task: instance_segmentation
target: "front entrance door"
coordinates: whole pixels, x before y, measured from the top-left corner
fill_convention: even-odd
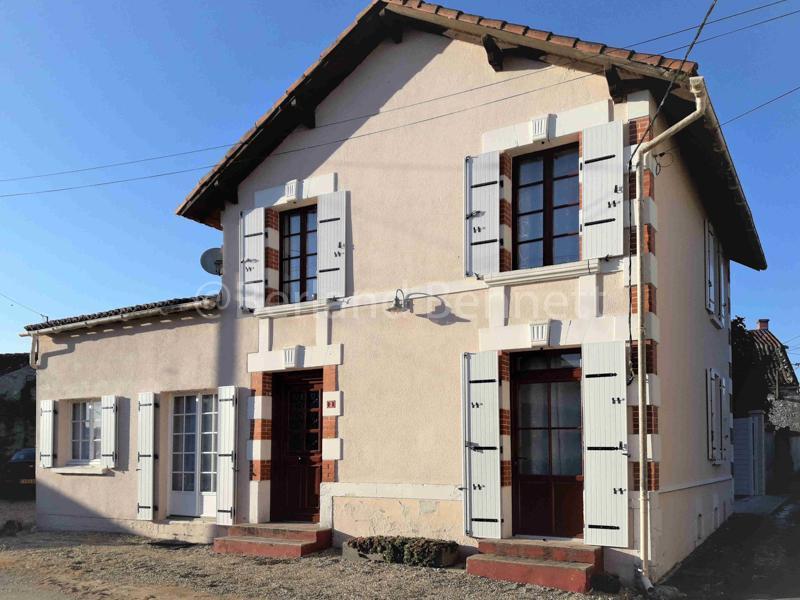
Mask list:
[[[320,371],[281,375],[276,378],[277,383],[274,387],[275,397],[273,404],[273,448],[271,490],[271,521],[302,521],[319,522],[319,499],[321,476],[321,463],[322,420],[321,413],[322,379]]]
[[[192,394],[174,397],[172,403],[171,442],[171,479],[169,503],[169,514],[176,516],[216,516],[217,426],[218,401],[216,394]]]
[[[536,352],[515,355],[512,382],[512,449],[513,530],[515,534],[564,537],[579,537],[583,530],[583,492],[581,388],[580,352]]]

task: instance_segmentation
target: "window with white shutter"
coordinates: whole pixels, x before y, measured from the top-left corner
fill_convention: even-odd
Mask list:
[[[712,462],[717,463],[721,462],[723,458],[723,430],[722,397],[724,390],[721,384],[721,376],[713,369],[706,369],[706,389],[707,423],[708,458]]]
[[[719,286],[718,282],[719,276],[718,256],[717,239],[713,228],[710,222],[706,220],[705,225],[705,262],[706,284],[706,310],[713,315],[718,314],[719,306]]]
[[[236,459],[236,431],[237,395],[235,386],[224,386],[218,388],[218,425],[217,448],[217,491],[216,495],[217,509],[217,525],[233,525],[235,515]]]
[[[623,235],[624,181],[623,124],[620,120],[585,129],[582,134],[582,154],[581,166],[583,173],[581,221],[582,245],[582,259],[622,256],[624,250]]]
[[[153,520],[155,512],[154,502],[155,452],[155,418],[156,396],[151,392],[143,392],[138,395],[137,410],[137,520]]]
[[[468,536],[479,538],[501,538],[501,507],[499,397],[500,384],[498,368],[498,358],[496,350],[464,354],[462,366],[464,461],[464,501],[465,531]]]
[[[465,275],[483,277],[500,271],[500,154],[495,151],[465,158]]]
[[[117,452],[117,397],[112,395],[106,395],[101,398],[101,413],[100,417],[101,425],[100,437],[101,441],[100,446],[100,462],[103,467],[112,469],[116,466]]]
[[[240,226],[240,248],[241,266],[240,270],[241,304],[242,309],[251,312],[265,306],[266,280],[266,248],[265,224],[266,208],[256,208],[241,213]]]
[[[39,433],[38,439],[39,447],[40,466],[43,468],[52,468],[54,465],[55,452],[54,451],[54,441],[56,406],[54,400],[44,400],[40,402]]]
[[[629,547],[628,519],[628,494],[626,350],[625,342],[585,343],[582,348],[582,390],[584,409],[584,539],[587,544],[618,547]]]
[[[347,206],[348,202],[348,194],[345,190],[324,194],[318,196],[317,216],[317,254],[316,258],[317,268],[317,277],[316,282],[318,299],[344,298],[347,294],[347,273],[349,248],[347,242],[348,216]]]

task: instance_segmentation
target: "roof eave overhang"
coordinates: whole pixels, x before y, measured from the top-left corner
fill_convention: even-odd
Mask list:
[[[756,225],[713,105],[709,100],[708,111],[704,118],[695,122],[677,136],[677,142],[690,174],[698,189],[698,194],[728,258],[733,261],[756,270],[763,270],[768,267]],[[676,122],[694,110],[694,103],[672,95],[663,108],[669,121]],[[656,148],[656,154],[662,149]]]

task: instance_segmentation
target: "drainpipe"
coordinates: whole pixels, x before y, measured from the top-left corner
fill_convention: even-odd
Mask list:
[[[644,167],[649,161],[656,146],[671,138],[676,134],[704,115],[709,105],[708,98],[703,77],[691,77],[690,82],[690,90],[695,98],[696,108],[692,113],[651,140],[643,142],[639,147],[636,158],[637,206],[636,217],[637,247],[637,312],[639,317],[637,358],[638,372],[639,439],[640,491],[639,501],[640,507],[639,534],[642,575],[645,581],[650,581],[649,554],[649,509],[647,459],[646,366],[645,342],[646,338],[646,319],[644,313],[644,275],[643,271],[644,237],[642,217],[644,202]]]

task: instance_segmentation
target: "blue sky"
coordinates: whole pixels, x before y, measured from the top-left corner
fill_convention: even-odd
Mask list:
[[[27,0],[0,4],[0,81],[4,82],[0,112],[0,180],[233,143],[318,56],[366,4],[366,0],[212,1],[63,2]],[[198,258],[203,250],[221,242],[221,233],[174,215],[174,209],[205,171],[81,190],[0,199],[2,242],[0,246],[0,292],[54,318],[195,293],[214,280],[200,269]],[[800,220],[794,176],[800,169],[796,142],[800,129],[800,92],[724,129],[757,222],[770,268],[760,273],[736,266],[733,271],[733,311],[752,322],[759,317],[770,317],[772,328],[800,352],[800,324],[795,313],[798,270],[796,225]],[[452,0],[451,7],[612,45],[627,45],[699,22],[707,2],[676,0],[642,3],[612,2],[506,0],[502,3],[474,0]],[[692,56],[705,76],[721,121],[800,84],[795,58],[800,14],[697,46]],[[0,195],[120,179],[214,164],[224,149],[128,166],[45,178],[0,183]],[[27,351],[27,342],[16,336],[24,324],[41,320],[37,315],[0,296],[0,352]],[[706,28],[707,36],[799,9],[800,0],[790,1]],[[714,16],[719,17],[750,8],[769,0],[719,0]],[[638,47],[660,52],[688,42],[691,32]]]

